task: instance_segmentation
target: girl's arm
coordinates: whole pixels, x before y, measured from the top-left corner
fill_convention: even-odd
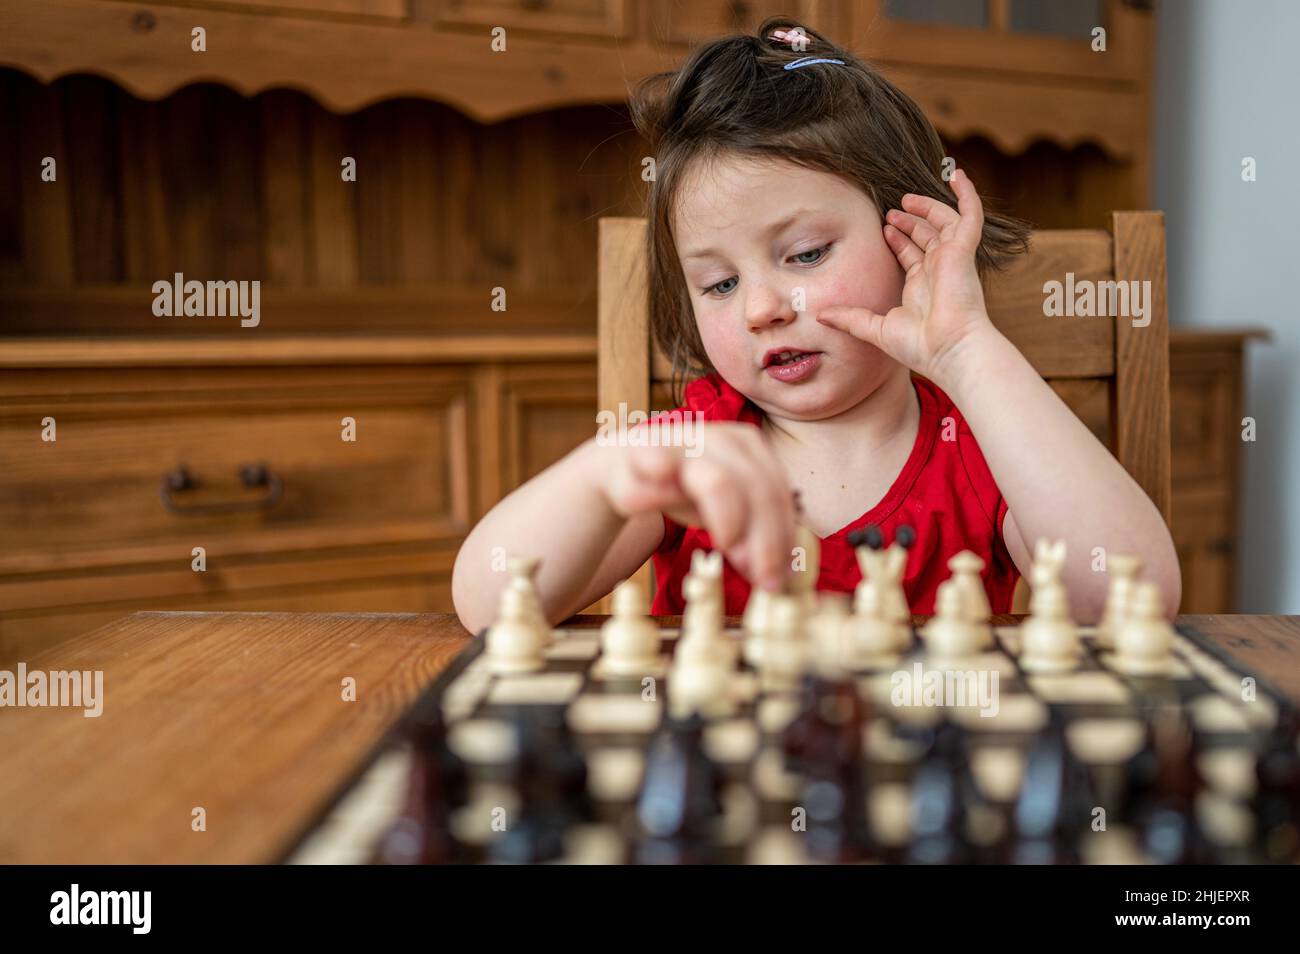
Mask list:
[[[790,573],[795,518],[792,495],[785,475],[758,428],[740,423],[701,424],[696,443],[688,448],[651,440],[634,446],[600,444],[593,438],[503,499],[473,529],[459,551],[453,571],[452,594],[457,613],[466,629],[476,631],[494,620],[501,593],[508,581],[505,564],[506,555],[529,555],[543,558],[536,583],[548,622],[556,623],[605,595],[644,564],[662,540],[664,514],[679,523],[707,528],[715,545],[735,568],[766,589],[777,589]]]
[[[958,209],[928,196],[905,195],[900,210],[888,210],[883,233],[906,276],[901,304],[884,315],[854,305],[822,308],[817,320],[871,343],[942,387],[961,409],[1009,506],[1003,529],[1009,551],[1022,573],[1029,574],[1032,544],[1039,538],[1065,539],[1068,553],[1064,574],[1075,617],[1091,623],[1101,616],[1109,576],[1092,570],[1096,547],[1108,554],[1132,553],[1144,559],[1144,577],[1160,586],[1167,616],[1175,616],[1181,597],[1179,566],[1171,536],[1154,504],[989,319],[974,260],[984,230],[982,206],[974,186],[962,170],[955,171],[951,184],[958,198]]]
[[[1171,535],[1158,509],[1134,480],[1007,339],[990,324],[986,333],[967,338],[939,385],[953,398],[972,430],[1008,506],[1003,531],[1010,552],[1021,572],[1028,575],[1033,542],[1039,538],[1066,540],[1067,555],[1063,578],[1070,593],[1072,614],[1081,621],[1094,622],[1101,617],[1110,580],[1097,554],[1131,553],[1144,558],[1143,578],[1159,585],[1168,618],[1175,616],[1182,596],[1179,566]]]
[[[599,487],[599,450],[594,441],[589,441],[503,498],[471,531],[457,555],[452,578],[453,603],[463,626],[473,633],[495,620],[502,590],[508,582],[504,557],[526,555],[542,557],[537,583],[547,621],[556,623],[601,598],[643,564],[663,539],[663,516],[656,511],[625,519],[612,509]]]

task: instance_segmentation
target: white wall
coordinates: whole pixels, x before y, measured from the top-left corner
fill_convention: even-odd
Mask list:
[[[1238,552],[1238,611],[1300,614],[1300,293],[1300,1],[1279,0],[1164,0],[1159,7],[1153,207],[1166,212],[1170,317],[1173,326],[1267,326],[1273,341],[1249,345],[1244,413],[1257,420],[1257,441],[1243,444],[1243,510]],[[1242,182],[1240,164],[1247,155],[1257,160],[1257,181]]]

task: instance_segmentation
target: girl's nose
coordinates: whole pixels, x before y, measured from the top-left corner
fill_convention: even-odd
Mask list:
[[[794,320],[797,314],[793,305],[792,295],[770,285],[764,284],[757,286],[750,284],[751,291],[746,301],[746,320],[749,330],[755,334],[770,328],[788,324]]]

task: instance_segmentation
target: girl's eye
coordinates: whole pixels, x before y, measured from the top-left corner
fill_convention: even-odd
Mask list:
[[[827,245],[819,248],[806,251],[792,256],[793,260],[800,264],[809,265],[815,264],[821,260],[831,247],[830,242]],[[805,256],[816,256],[812,258],[808,258]]]
[[[716,292],[720,294],[726,294],[733,290],[739,278],[734,276],[707,288],[703,290],[705,293]]]

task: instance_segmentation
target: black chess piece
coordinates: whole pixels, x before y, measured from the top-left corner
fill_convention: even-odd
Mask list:
[[[883,533],[878,525],[872,524],[865,528],[851,532],[846,538],[851,547],[856,548],[862,546],[866,546],[874,550],[880,550],[884,544]]]
[[[901,525],[897,530],[895,536],[895,541],[905,550],[910,549],[914,544],[916,540],[916,534],[914,529],[909,525]]]
[[[719,766],[710,759],[703,747],[704,721],[697,713],[687,718],[666,720],[653,739],[647,757],[642,789],[636,807],[636,817],[639,833],[632,859],[639,864],[712,864],[721,860],[716,833],[723,809],[720,797],[724,779]]]
[[[435,708],[415,719],[409,731],[412,759],[406,800],[402,813],[380,840],[373,861],[378,864],[399,865],[447,864],[463,860],[464,848],[452,834],[450,820],[453,811],[467,803],[468,779],[464,762],[448,747],[446,727],[440,708]]]
[[[565,853],[564,836],[570,825],[590,812],[589,801],[585,812],[576,792],[580,783],[585,795],[586,769],[581,754],[573,747],[563,720],[563,709],[557,713],[550,708],[520,707],[508,714],[514,724],[517,742],[517,753],[508,770],[509,781],[519,795],[519,806],[513,818],[507,816],[504,831],[489,845],[489,856],[495,861],[532,864],[557,859]]]
[[[1201,739],[1181,706],[1162,706],[1149,715],[1142,747],[1126,763],[1122,819],[1138,831],[1144,852],[1156,863],[1171,864],[1213,863],[1217,860],[1214,847],[1201,829],[1196,812],[1197,797],[1207,787],[1197,765]]]
[[[1009,860],[1018,864],[1079,864],[1079,840],[1090,828],[1093,807],[1096,803],[1095,789],[1087,766],[1073,753],[1065,733],[1066,721],[1060,707],[1050,707],[1048,724],[1035,740],[1027,756],[1023,779],[1014,814],[1014,831]]]
[[[829,679],[811,673],[802,684],[803,708],[783,733],[782,744],[787,770],[805,777],[800,804],[806,815],[807,852],[815,859],[833,862],[864,861],[875,854],[866,808],[867,776],[862,737],[871,711],[851,681]]]
[[[1278,722],[1267,735],[1256,762],[1256,788],[1251,805],[1255,818],[1255,846],[1261,860],[1270,863],[1291,863],[1300,858],[1300,751],[1297,747],[1300,734],[1300,713],[1288,705],[1278,713]]]
[[[586,759],[576,742],[568,724],[565,706],[532,707],[531,742],[537,753],[541,770],[554,777],[559,801],[556,807],[557,813],[563,816],[567,824],[578,824],[592,821],[595,816],[594,804],[588,788],[588,773]]]
[[[970,840],[966,825],[968,813],[982,801],[971,770],[963,732],[956,726],[946,722],[936,730],[933,744],[914,774],[912,785],[912,840],[906,854],[907,862],[913,864],[970,864],[977,860],[976,846]]]

